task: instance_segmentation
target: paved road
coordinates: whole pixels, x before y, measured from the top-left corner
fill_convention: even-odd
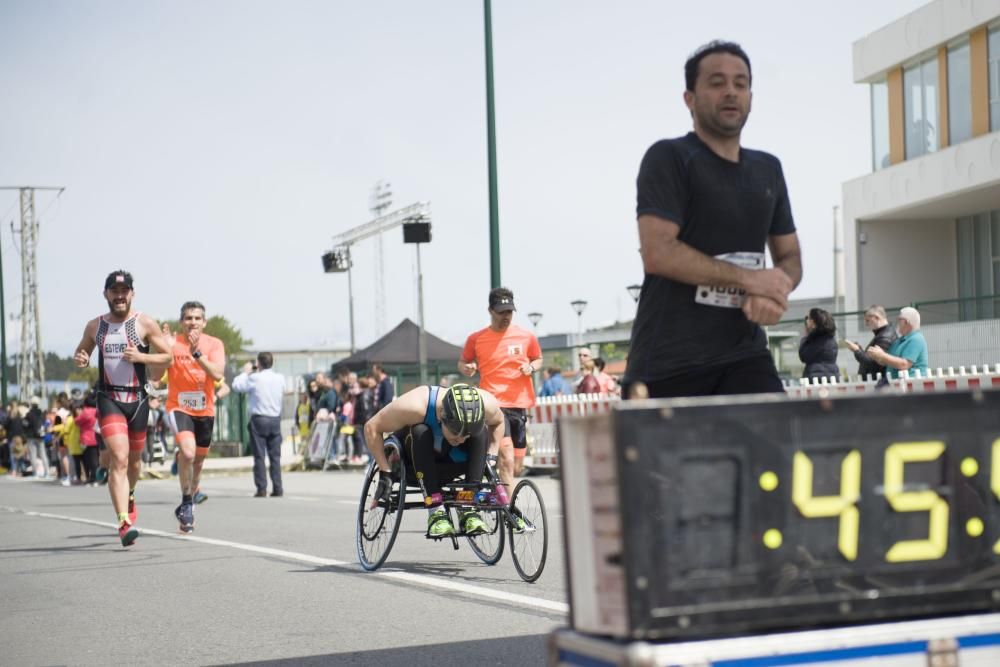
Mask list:
[[[354,526],[362,475],[355,471],[285,473],[285,498],[253,498],[249,475],[207,477],[201,485],[210,500],[196,508],[196,531],[191,537],[178,535],[173,510],[180,499],[176,479],[143,480],[138,489],[139,527],[145,532],[127,551],[118,542],[106,487],[64,487],[45,481],[0,479],[0,575],[2,589],[0,663],[7,665],[94,664],[169,664],[478,665],[543,665],[546,633],[567,622],[558,481],[535,477],[542,490],[550,521],[549,559],[542,577],[535,585],[521,582],[507,553],[496,566],[483,566],[464,543],[459,550],[424,538],[426,512],[408,510],[386,567],[367,574],[356,564]]]

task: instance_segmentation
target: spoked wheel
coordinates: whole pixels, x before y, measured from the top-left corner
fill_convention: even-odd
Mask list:
[[[385,443],[385,452],[392,471],[393,484],[388,500],[377,500],[375,496],[379,477],[377,462],[372,460],[367,470],[361,496],[356,529],[356,542],[359,561],[365,570],[372,571],[380,567],[386,559],[397,535],[402,518],[406,492],[405,466],[401,464],[401,450],[398,442],[388,439]]]
[[[478,512],[479,516],[486,525],[487,532],[467,538],[474,553],[487,565],[492,565],[498,562],[502,555],[505,541],[505,534],[501,517],[501,510],[483,510]]]
[[[547,518],[543,501],[537,486],[529,480],[524,479],[517,484],[512,497],[508,525],[511,547],[511,552],[516,570],[525,582],[535,582],[541,574],[546,561],[548,537],[547,530]]]

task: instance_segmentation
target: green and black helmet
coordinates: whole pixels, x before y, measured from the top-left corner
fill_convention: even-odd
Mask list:
[[[441,422],[452,433],[459,436],[468,435],[475,435],[484,428],[485,420],[484,405],[481,395],[475,387],[462,383],[446,389],[442,405],[442,417]]]

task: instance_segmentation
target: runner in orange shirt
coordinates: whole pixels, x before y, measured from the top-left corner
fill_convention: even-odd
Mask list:
[[[183,331],[173,338],[173,363],[168,372],[167,422],[174,434],[178,455],[177,459],[182,501],[175,511],[182,533],[190,533],[194,530],[193,499],[199,488],[201,470],[211,444],[215,412],[215,383],[223,378],[225,363],[225,350],[221,340],[203,333],[205,322],[205,308],[200,302],[188,301],[181,308],[181,326]]]
[[[527,409],[535,405],[535,393],[531,376],[540,369],[543,362],[540,346],[536,336],[531,332],[511,323],[515,308],[513,293],[509,289],[501,287],[491,290],[489,297],[490,326],[471,334],[466,341],[458,366],[459,372],[471,378],[478,370],[480,377],[479,386],[494,396],[498,401],[505,418],[505,433],[500,445],[498,472],[502,482],[511,490],[515,476],[523,473],[523,459],[526,452],[526,429]]]

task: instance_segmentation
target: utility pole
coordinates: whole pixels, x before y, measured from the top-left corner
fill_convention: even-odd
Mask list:
[[[63,187],[41,187],[20,186],[0,188],[4,190],[18,190],[20,198],[20,222],[22,295],[20,345],[18,369],[19,401],[28,403],[32,396],[45,397],[45,372],[42,342],[38,293],[37,248],[39,237],[39,223],[35,203],[35,190],[53,190],[61,194]],[[4,375],[6,363],[3,359]],[[4,393],[7,387],[4,380]]]

